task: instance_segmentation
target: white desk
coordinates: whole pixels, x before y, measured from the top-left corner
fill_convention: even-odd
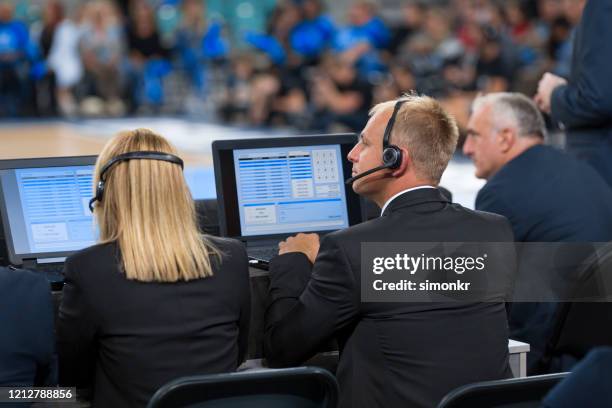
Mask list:
[[[527,361],[526,356],[530,349],[530,344],[525,343],[510,339],[508,345],[510,366],[514,377],[526,377]],[[251,359],[246,361],[239,367],[238,371],[253,370],[265,370],[269,368],[263,366],[262,359]],[[329,352],[321,353],[317,355],[322,362],[327,360],[328,364],[331,359],[336,365],[339,354],[338,350]]]
[[[527,354],[530,350],[530,345],[522,342],[510,339],[508,344],[509,352],[509,360],[511,369],[514,377],[527,377]]]

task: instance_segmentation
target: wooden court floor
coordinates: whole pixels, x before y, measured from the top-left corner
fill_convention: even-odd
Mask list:
[[[79,131],[78,127],[63,122],[33,123],[22,123],[0,124],[0,160],[24,158],[93,155],[98,155],[106,142],[112,135],[101,131],[99,134]],[[180,154],[189,166],[207,167],[212,165],[211,153],[187,151],[179,149]]]
[[[217,125],[206,124],[168,118],[142,119],[126,118],[120,121],[99,121],[87,123],[59,121],[40,122],[0,123],[0,160],[20,158],[95,155],[99,153],[106,142],[119,129],[133,129],[139,127],[149,127],[170,139],[178,149],[180,155],[185,162],[187,169],[212,172],[212,159],[210,147],[213,140],[219,139],[269,136],[270,132],[262,131],[258,133]],[[441,180],[441,184],[453,192],[454,201],[472,209],[477,191],[483,186],[484,180],[475,179],[473,165],[468,159],[455,157],[450,163]],[[207,175],[209,181],[214,183],[212,173]],[[202,173],[194,174],[200,178]]]

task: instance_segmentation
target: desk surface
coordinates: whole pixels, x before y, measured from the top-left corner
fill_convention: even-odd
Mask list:
[[[322,366],[333,372],[334,372],[338,361],[339,355],[339,351],[333,351],[329,352],[324,352],[318,354],[306,363],[306,365],[313,365]],[[253,370],[263,370],[268,369],[264,364],[263,358],[255,358],[245,361],[238,369],[238,371]],[[509,339],[508,346],[509,354],[514,355],[523,353],[527,353],[530,349],[530,345],[513,339]]]
[[[526,343],[511,339],[509,339],[509,343],[508,345],[510,354],[522,353],[526,353],[530,351],[530,345]]]

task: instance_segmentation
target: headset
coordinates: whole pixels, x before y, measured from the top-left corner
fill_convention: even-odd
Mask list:
[[[354,181],[378,171],[389,168],[390,169],[396,169],[400,167],[402,162],[402,151],[398,146],[390,144],[389,141],[396,118],[398,112],[402,104],[403,104],[408,100],[401,100],[395,103],[393,112],[385,129],[383,137],[383,148],[382,159],[383,165],[371,169],[356,175],[346,180],[344,184],[352,184]]]
[[[135,152],[130,152],[118,155],[107,162],[102,168],[100,174],[100,179],[96,187],[96,192],[94,197],[89,202],[89,208],[92,213],[94,209],[93,204],[97,201],[101,201],[104,194],[106,179],[106,173],[116,164],[123,161],[146,159],[147,160],[156,160],[170,162],[179,165],[183,170],[184,164],[182,159],[174,155],[166,153],[153,151],[137,151]]]

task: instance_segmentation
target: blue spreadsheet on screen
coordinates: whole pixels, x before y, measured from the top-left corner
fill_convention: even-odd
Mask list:
[[[358,138],[353,134],[299,136],[225,140],[213,142],[213,158],[221,234],[244,241],[250,258],[267,263],[278,251],[277,242],[297,233],[317,233],[324,234],[354,225],[363,220],[360,199],[344,181],[351,173],[351,164],[346,158]]]
[[[304,146],[285,148],[241,149],[234,151],[234,159],[242,235],[249,236],[262,234],[303,232],[340,229],[348,226],[348,218],[343,181],[340,176],[340,146]]]

